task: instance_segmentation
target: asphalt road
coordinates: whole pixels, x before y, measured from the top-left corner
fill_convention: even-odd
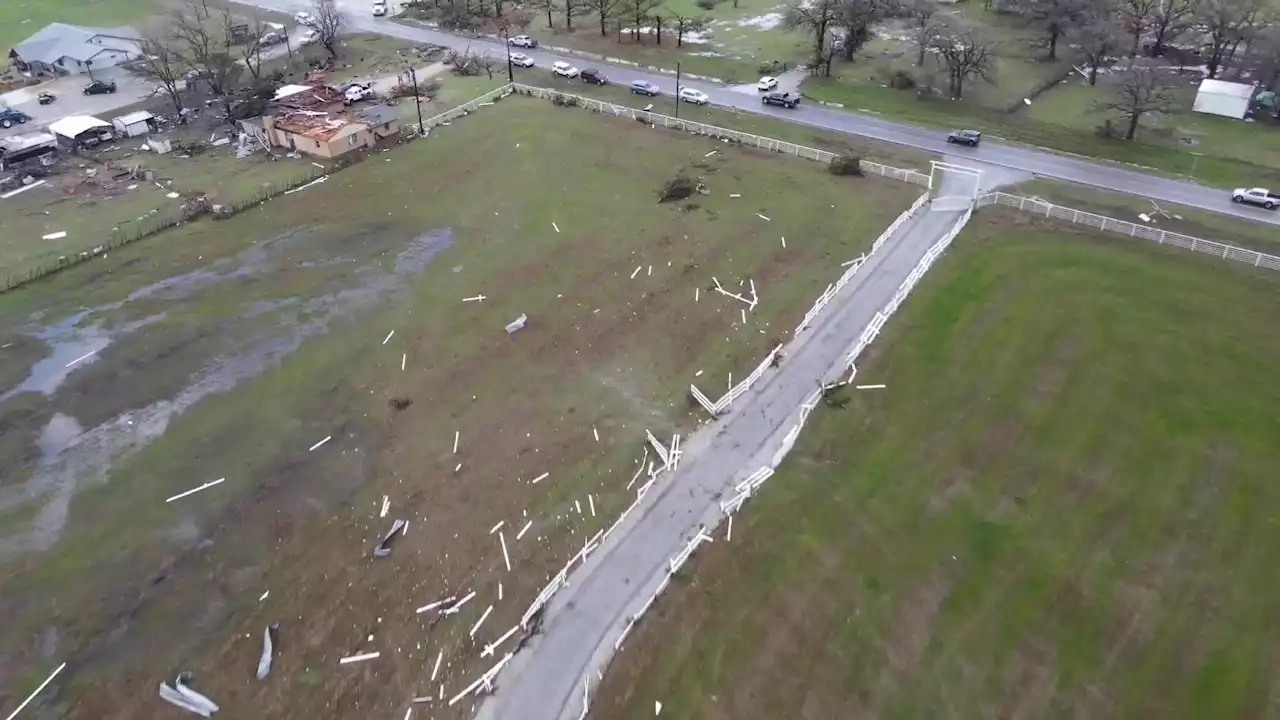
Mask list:
[[[945,135],[937,130],[893,122],[846,111],[809,105],[793,110],[764,107],[755,94],[717,84],[689,80],[683,84],[706,92],[713,104],[771,116],[787,121],[857,135],[939,154],[949,154],[969,160],[969,164],[996,166],[1032,173],[1037,176],[1078,183],[1200,209],[1257,222],[1280,225],[1280,213],[1233,204],[1227,191],[1028,147],[1003,144],[989,140],[972,150],[946,144]],[[347,12],[349,30],[377,33],[419,43],[426,43],[505,56],[506,49],[501,41],[467,38],[424,28],[411,27],[370,15],[369,3],[358,0],[335,0],[336,5]],[[519,50],[535,59],[537,67],[517,70],[515,79],[537,85],[554,61],[563,60],[582,67],[589,63],[594,66],[605,64],[543,51]],[[654,82],[666,93],[668,103],[675,89],[675,77],[622,66],[609,66],[608,74],[612,82],[626,85],[638,79]],[[291,14],[309,5],[299,0],[233,0],[242,4]],[[1249,185],[1249,178],[1241,178],[1241,185]]]

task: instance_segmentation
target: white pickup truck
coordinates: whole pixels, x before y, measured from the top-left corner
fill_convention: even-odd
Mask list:
[[[1232,200],[1237,203],[1248,204],[1264,207],[1269,210],[1273,210],[1280,206],[1280,195],[1275,194],[1264,188],[1238,188],[1233,191]]]

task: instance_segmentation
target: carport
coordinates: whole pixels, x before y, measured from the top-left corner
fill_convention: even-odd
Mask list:
[[[60,144],[68,144],[76,147],[83,146],[90,146],[112,138],[112,125],[95,117],[81,115],[67,117],[52,123],[48,126],[50,132],[57,136]]]

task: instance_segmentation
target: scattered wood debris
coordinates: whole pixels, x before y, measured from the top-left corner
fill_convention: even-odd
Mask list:
[[[381,653],[376,651],[367,653],[344,657],[339,660],[339,664],[348,664],[362,662],[379,658]]]
[[[188,490],[166,499],[166,503],[188,496],[224,482],[226,477],[206,483],[198,487]]]

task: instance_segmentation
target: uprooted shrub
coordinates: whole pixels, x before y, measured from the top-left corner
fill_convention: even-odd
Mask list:
[[[836,155],[829,163],[828,169],[831,174],[839,176],[861,176],[862,172],[860,166],[860,158],[852,156]]]
[[[552,96],[552,104],[558,106],[571,107],[579,105],[577,96],[556,94]]]
[[[698,188],[698,183],[683,172],[679,172],[673,179],[664,184],[659,196],[659,203],[686,199],[694,194]]]

